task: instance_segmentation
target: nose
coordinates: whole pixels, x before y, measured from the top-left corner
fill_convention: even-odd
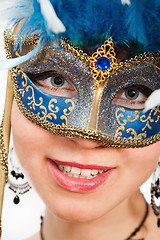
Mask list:
[[[72,141],[77,145],[78,145],[83,148],[90,149],[96,148],[98,147],[102,147],[105,146],[92,140],[80,138],[74,137],[72,138],[71,136],[70,140]]]

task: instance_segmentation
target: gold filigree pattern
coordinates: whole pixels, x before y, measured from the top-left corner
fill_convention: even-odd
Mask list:
[[[115,114],[116,118],[117,121],[120,126],[125,126],[127,124],[127,120],[123,120],[123,124],[121,121],[120,123],[120,118],[123,118],[125,116],[123,115],[125,114],[121,113],[118,114],[119,111],[125,112],[125,109],[122,107],[121,107],[117,109]]]
[[[47,113],[47,109],[46,107],[42,105],[41,107],[40,105],[40,109],[43,111],[37,113],[37,116],[43,120],[44,121],[48,120],[47,119],[47,118],[51,120],[54,118],[56,121],[57,117],[56,113],[58,113],[59,109],[59,108],[54,106],[53,102],[54,103],[57,103],[57,100],[55,99],[51,99],[48,105],[48,109],[50,110],[50,113]],[[54,109],[55,108],[55,111]],[[41,115],[43,116],[40,116]]]
[[[32,86],[28,86],[26,87],[26,91],[27,93],[30,89],[31,91],[31,96],[28,96],[28,100],[30,100],[30,103],[29,101],[28,106],[30,106],[30,109],[36,110],[36,107],[42,106],[43,102],[43,98],[41,97],[39,97],[39,103],[36,103],[34,92],[34,90]]]
[[[99,84],[108,82],[109,78],[114,74],[116,69],[117,69],[117,62],[116,55],[114,50],[114,46],[111,36],[107,41],[106,40],[102,46],[101,44],[101,47],[97,49],[97,51],[93,53],[91,57],[89,57],[89,61],[90,67],[92,74],[94,84],[97,88],[99,85]],[[104,57],[108,58],[111,62],[111,63],[110,67],[106,70],[101,70],[97,65],[97,61],[100,57]]]
[[[19,75],[21,74],[21,78],[25,80],[23,81],[22,82],[22,86],[25,88],[27,85],[27,77],[24,73],[19,67],[18,65],[16,68],[16,70],[18,75]]]
[[[66,99],[65,102],[66,104],[71,103],[71,105],[68,109],[64,109],[63,112],[65,114],[60,117],[61,120],[65,120],[65,123],[62,123],[62,127],[64,127],[68,125],[67,118],[71,113],[74,109],[75,105],[73,101],[69,99]]]
[[[59,107],[58,106],[54,107],[56,106],[52,103],[56,103],[57,105],[57,100],[55,99],[51,99],[48,105],[48,108],[51,113],[50,112],[47,116],[47,119],[48,117],[51,121],[53,116],[56,121],[57,117],[55,113],[58,113],[59,111]],[[54,109],[56,110],[53,110]]]
[[[132,128],[129,128],[125,131],[128,133],[130,133],[131,131],[131,133],[133,136],[134,137],[130,136],[129,139],[135,138],[134,139],[142,140],[141,139],[146,137],[147,136],[146,133],[147,132],[141,133],[137,135],[136,131]]]
[[[156,120],[155,121],[152,117],[152,114],[154,116],[158,114],[156,113],[160,113],[160,105],[159,105],[155,108],[151,109],[151,110],[147,118],[145,117],[147,116],[143,115],[140,117],[140,121],[142,122],[146,122],[146,123],[145,127],[141,130],[143,131],[147,128],[152,129],[150,125],[150,123],[155,122],[157,123],[158,122],[160,117],[158,115]]]
[[[23,99],[25,92],[25,90],[24,89],[27,85],[27,78],[25,74],[23,72],[19,67],[18,65],[16,68],[16,70],[18,75],[22,74],[21,75],[21,78],[25,80],[23,82],[22,80],[22,85],[24,88],[20,89],[19,90],[20,93]]]
[[[139,117],[139,111],[135,110],[134,115],[134,119],[130,119],[132,118],[129,116],[127,118],[129,122],[135,122]]]
[[[123,122],[120,121],[120,118],[124,118],[124,116],[125,108],[121,107],[117,109],[115,114],[117,122],[120,125],[117,130],[115,134],[115,137],[119,137],[122,136],[122,131],[126,131],[126,133],[131,133],[134,137],[136,139],[142,139],[142,137],[147,137],[146,130],[144,133],[144,130],[148,127],[149,129],[153,129],[152,128],[150,125],[151,122],[153,122],[157,123],[160,117],[158,115],[156,120],[151,117],[153,113],[154,116],[158,114],[156,113],[160,113],[160,105],[155,108],[152,109],[147,117],[144,115],[140,116],[139,112],[136,110],[135,109],[134,115],[134,119],[131,119],[130,115],[129,117],[128,115],[127,120],[125,119],[123,119]],[[141,129],[142,133],[141,133],[137,135],[136,131],[132,128],[130,128],[126,129],[125,127],[128,122],[134,122],[138,120],[138,119],[142,122],[147,124]],[[131,138],[133,137],[128,137]]]
[[[94,84],[96,87],[100,84],[108,81],[109,79],[114,73],[117,68],[117,62],[116,55],[114,49],[114,45],[111,37],[109,39],[105,41],[103,45],[101,45],[101,47],[97,49],[98,50],[91,55],[93,56],[89,56],[73,44],[68,40],[67,39],[63,39],[59,41],[61,46],[67,51],[72,53],[79,61],[81,61],[89,66],[92,73],[93,80]],[[97,64],[96,64],[99,57],[104,57],[108,58],[111,62],[111,66],[106,70],[102,70],[97,67]]]
[[[43,104],[43,98],[41,97],[39,97],[39,103],[37,103],[35,99],[35,95],[34,88],[28,84],[27,78],[24,72],[19,69],[17,66],[16,71],[19,76],[21,74],[22,79],[25,79],[25,82],[22,82],[22,84],[24,88],[18,90],[22,97],[23,98],[26,92],[31,92],[30,96],[27,97],[29,101],[28,104],[29,107],[30,105],[30,110],[36,110],[36,107],[39,107],[42,111],[37,113],[37,116],[43,120],[44,121],[48,120],[47,119],[47,118],[51,120],[54,118],[56,121],[57,117],[56,113],[60,112],[59,111],[59,107],[54,105],[57,104],[57,99],[52,98],[49,102],[48,105],[48,110]],[[63,111],[63,114],[65,114],[60,117],[61,120],[65,120],[65,123],[63,123],[63,126],[67,126],[68,117],[74,109],[75,105],[73,101],[70,99],[66,99],[65,102],[66,104],[70,104],[72,105],[67,108],[66,107]],[[49,109],[49,114],[48,112]]]

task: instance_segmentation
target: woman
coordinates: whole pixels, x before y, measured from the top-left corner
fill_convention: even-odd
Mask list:
[[[29,175],[34,186],[46,205],[46,212],[43,219],[40,232],[28,239],[48,239],[107,239],[111,240],[132,239],[158,240],[160,236],[159,221],[140,193],[139,188],[149,177],[157,167],[160,154],[159,141],[159,105],[144,112],[145,102],[152,92],[158,89],[160,84],[159,77],[159,6],[158,2],[134,1],[101,1],[97,3],[93,1],[38,1],[20,1],[14,13],[14,38],[12,34],[5,33],[5,45],[8,61],[3,62],[3,67],[13,68],[10,72],[9,85],[12,80],[14,92],[14,98],[12,107],[11,120],[15,150],[22,165]],[[152,188],[152,206],[156,215],[160,215],[156,200],[160,198],[159,187],[159,175],[156,175]],[[7,122],[5,114],[2,129],[4,135]],[[7,145],[6,141],[4,136],[4,144]]]

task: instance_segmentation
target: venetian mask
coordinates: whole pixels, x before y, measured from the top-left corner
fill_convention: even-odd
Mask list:
[[[160,88],[160,80],[159,76],[160,72],[159,63],[159,53],[145,53],[127,60],[121,61],[116,53],[115,47],[112,38],[109,38],[91,54],[87,54],[75,46],[69,41],[65,39],[60,39],[59,42],[47,45],[37,54],[29,60],[12,69],[10,72],[14,88],[14,95],[20,110],[29,120],[50,132],[56,134],[63,136],[76,137],[91,139],[106,146],[115,147],[141,147],[146,146],[159,140],[160,122],[159,124],[160,110],[160,106],[155,107],[147,112],[143,112],[145,101],[152,91]],[[13,58],[19,56],[19,53],[14,51],[14,41],[12,35],[5,35],[5,40],[6,50],[8,58]],[[28,48],[33,48],[38,40],[38,36],[36,35],[27,39],[22,46],[22,55]]]

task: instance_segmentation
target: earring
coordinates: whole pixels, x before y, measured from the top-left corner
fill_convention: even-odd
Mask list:
[[[15,155],[13,147],[12,147],[9,153],[9,167],[10,169],[9,169],[8,184],[9,189],[13,191],[15,194],[15,196],[13,200],[14,204],[18,204],[20,202],[20,198],[19,195],[22,195],[29,191],[31,188],[31,187],[27,180],[25,180],[25,177],[23,173],[21,172],[20,167],[16,167],[14,166],[12,160],[14,155],[14,158],[18,158]]]
[[[153,172],[153,176],[151,186],[151,205],[155,215],[158,217],[157,226],[160,227],[160,162],[158,162],[158,165],[154,173]]]

